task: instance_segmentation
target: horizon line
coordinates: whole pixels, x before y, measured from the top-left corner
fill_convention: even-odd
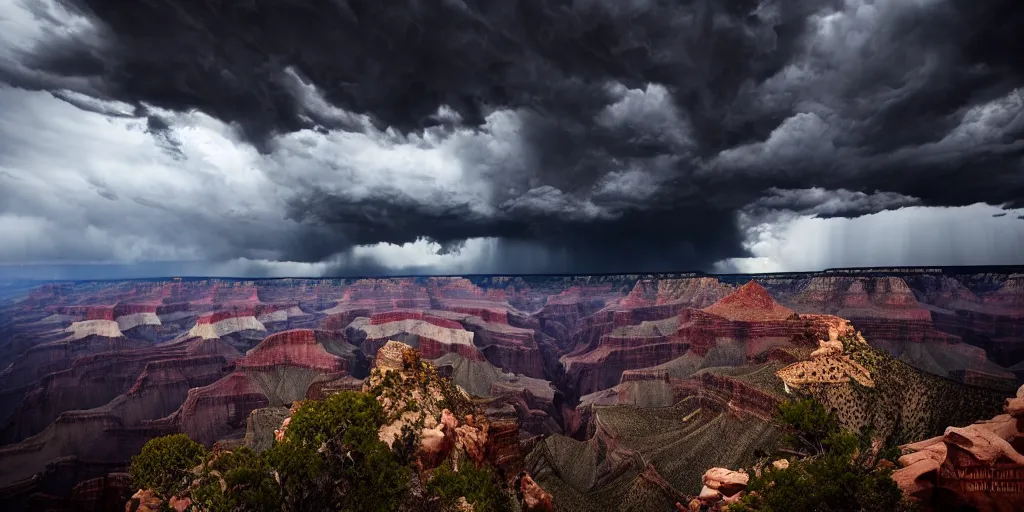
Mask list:
[[[720,273],[695,270],[669,271],[635,271],[576,273],[478,273],[452,274],[388,274],[366,275],[308,276],[252,277],[205,275],[169,275],[127,278],[38,279],[32,278],[18,278],[0,279],[0,282],[104,282],[183,279],[188,280],[219,279],[226,280],[313,280],[443,278],[460,277],[469,278],[506,277],[603,277],[636,275],[640,276],[729,277],[754,276],[774,276],[850,272],[875,272],[879,273],[907,271],[916,271],[920,273],[944,273],[948,271],[958,271],[986,269],[1005,269],[1024,270],[1024,263],[1016,264],[982,265],[935,265],[901,266],[839,267],[832,267],[819,270],[764,272],[749,273],[727,272]],[[22,265],[0,265],[13,267]]]

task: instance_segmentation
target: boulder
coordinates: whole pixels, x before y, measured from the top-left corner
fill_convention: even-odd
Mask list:
[[[750,476],[746,473],[733,471],[723,468],[711,468],[703,475],[703,482],[706,487],[720,492],[724,496],[732,496],[737,493],[746,489]]]
[[[158,497],[154,491],[150,489],[139,489],[130,499],[125,508],[125,512],[161,512],[164,501]]]
[[[976,459],[980,462],[993,464],[1004,458],[1008,459],[1017,464],[1024,465],[1024,456],[1016,451],[1007,441],[988,429],[978,425],[971,425],[963,428],[951,427],[946,429],[944,438],[947,443],[955,445],[970,453]]]
[[[1019,404],[1013,400],[1020,400],[1024,390],[1023,386],[1017,393],[1018,397],[1007,400],[1004,409],[1006,413],[963,427],[949,427],[942,436],[903,446],[904,455],[897,460],[901,468],[892,473],[892,478],[906,495],[922,501],[928,506],[939,508],[952,500],[977,510],[998,512],[1024,509],[1024,482],[1019,478],[1024,472],[1024,453],[1019,452],[1020,442],[1024,435],[1024,421],[1020,421]]]
[[[705,503],[713,503],[717,502],[722,499],[722,495],[719,491],[709,487],[708,485],[703,486],[699,495],[698,499]]]
[[[551,495],[535,482],[529,474],[524,474],[520,481],[520,490],[523,500],[523,508],[524,512],[552,512],[553,508]]]

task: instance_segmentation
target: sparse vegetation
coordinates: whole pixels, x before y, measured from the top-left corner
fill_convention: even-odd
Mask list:
[[[891,460],[896,454],[878,443],[871,428],[857,433],[841,430],[834,414],[812,399],[805,399],[780,405],[778,417],[788,432],[787,438],[794,448],[808,452],[806,456],[790,462],[788,468],[780,469],[769,466],[751,480],[744,495],[739,502],[730,507],[731,512],[808,512],[825,510],[840,512],[896,512],[913,510],[912,504],[908,502],[891,477],[893,464],[881,461]]]
[[[804,399],[781,403],[778,408],[778,418],[781,424],[785,426],[786,434],[783,439],[786,443],[799,450],[804,451],[808,455],[822,455],[829,447],[829,443],[833,441],[832,436],[839,432],[839,424],[837,418],[816,400],[810,399]]]

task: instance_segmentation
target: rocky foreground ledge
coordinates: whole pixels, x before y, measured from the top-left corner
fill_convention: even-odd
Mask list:
[[[940,504],[944,508],[954,509],[965,506],[970,506],[982,511],[1004,512],[1024,510],[1024,386],[1020,386],[1014,397],[1006,400],[1004,414],[960,428],[951,426],[940,436],[903,446],[904,455],[897,460],[902,467],[893,473],[893,478],[906,493],[927,505]]]

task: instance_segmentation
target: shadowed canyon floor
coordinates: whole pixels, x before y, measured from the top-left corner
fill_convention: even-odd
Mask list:
[[[652,274],[583,276],[500,276],[251,280],[182,278],[145,280],[39,283],[0,303],[0,499],[4,510],[101,510],[130,489],[122,473],[128,460],[152,437],[180,432],[209,447],[226,439],[266,446],[293,402],[362,386],[389,340],[407,344],[470,395],[488,415],[510,472],[523,467],[554,499],[555,510],[605,510],[620,503],[623,510],[669,510],[700,490],[701,475],[710,467],[742,468],[778,448],[781,435],[771,418],[777,404],[796,394],[810,394],[834,411],[845,426],[876,425],[900,444],[918,441],[995,416],[1024,379],[1024,268],[979,268],[839,270],[814,273],[749,275]]]

